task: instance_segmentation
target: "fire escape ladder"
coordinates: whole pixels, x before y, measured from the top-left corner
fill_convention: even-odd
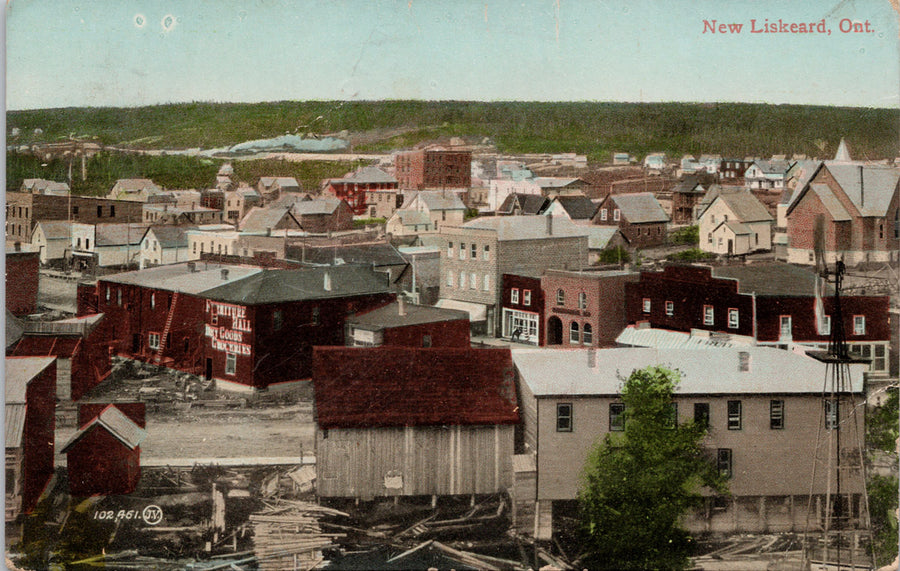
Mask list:
[[[164,352],[166,348],[167,343],[166,341],[171,330],[172,325],[179,296],[179,292],[175,291],[173,294],[171,303],[162,335],[159,340],[159,346],[156,358],[156,362],[159,363],[162,361]]]

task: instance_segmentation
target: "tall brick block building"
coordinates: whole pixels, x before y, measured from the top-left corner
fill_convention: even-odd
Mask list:
[[[471,160],[472,156],[470,151],[435,149],[423,149],[411,151],[401,152],[395,156],[396,178],[400,189],[407,190],[418,190],[430,188],[468,188],[471,184]]]

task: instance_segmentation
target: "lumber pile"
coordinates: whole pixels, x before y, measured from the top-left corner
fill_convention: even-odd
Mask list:
[[[253,547],[260,571],[275,570],[298,570],[310,569],[323,560],[322,550],[331,547],[336,547],[335,540],[347,536],[343,533],[323,533],[319,520],[324,517],[333,516],[350,517],[346,513],[307,502],[278,499],[264,502],[267,508],[248,517],[253,530]]]

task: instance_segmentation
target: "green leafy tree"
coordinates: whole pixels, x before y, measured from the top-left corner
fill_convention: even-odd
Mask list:
[[[672,399],[680,378],[679,372],[661,367],[650,367],[633,372],[624,383],[621,395],[625,408],[624,431],[609,434],[591,453],[585,467],[582,488],[579,494],[584,553],[582,563],[590,569],[685,569],[688,565],[692,539],[680,522],[689,509],[703,505],[702,487],[707,486],[721,493],[726,493],[725,480],[701,444],[707,428],[692,421],[678,424]]]
[[[615,246],[617,247],[601,250],[598,256],[597,264],[620,264],[629,263],[631,260],[631,256],[627,250],[620,246]]]
[[[887,397],[881,405],[871,410],[866,421],[867,435],[867,440],[870,447],[890,453],[895,453],[897,449],[897,440],[900,435],[900,423],[898,423],[898,416],[900,405],[897,387],[890,387],[888,391]]]

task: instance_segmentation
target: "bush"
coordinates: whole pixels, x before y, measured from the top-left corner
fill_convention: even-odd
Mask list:
[[[364,228],[370,225],[383,225],[387,222],[385,218],[366,218],[364,219],[355,219],[353,222],[354,228]]]
[[[616,246],[618,247],[603,249],[600,253],[596,264],[620,264],[629,263],[631,260],[631,256],[629,252],[621,246]]]
[[[668,255],[666,259],[670,261],[689,262],[696,262],[710,260],[716,258],[715,254],[703,251],[698,248],[692,248],[690,249]]]
[[[669,240],[672,244],[694,245],[695,246],[699,244],[699,226],[693,225],[676,230],[670,235]]]

